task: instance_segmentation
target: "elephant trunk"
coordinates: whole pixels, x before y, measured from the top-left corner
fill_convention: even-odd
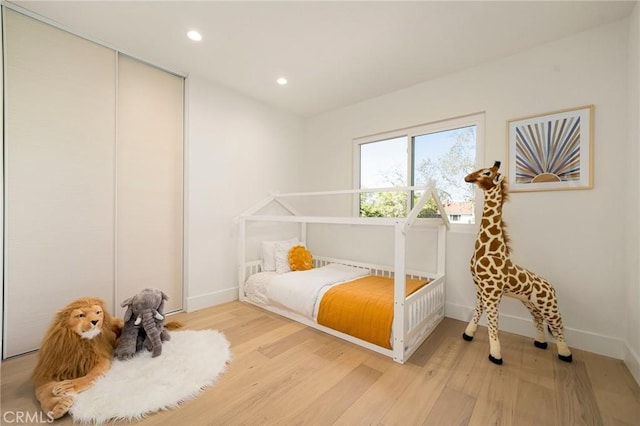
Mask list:
[[[152,357],[156,357],[160,355],[162,351],[161,330],[157,325],[157,322],[155,321],[153,312],[151,309],[147,309],[142,312],[142,325],[144,329],[151,344],[152,350]]]

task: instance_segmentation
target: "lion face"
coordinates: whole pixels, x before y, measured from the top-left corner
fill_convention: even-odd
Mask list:
[[[70,311],[68,321],[69,328],[82,337],[86,339],[92,339],[101,333],[104,319],[104,312],[103,307],[97,304],[86,306],[76,308]]]

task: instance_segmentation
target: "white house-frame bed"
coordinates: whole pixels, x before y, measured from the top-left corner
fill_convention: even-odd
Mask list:
[[[279,194],[273,194],[243,213],[238,217],[239,231],[239,300],[256,305],[270,311],[390,357],[396,362],[405,363],[444,317],[446,232],[449,227],[449,220],[432,183],[425,187],[411,187]],[[252,301],[245,292],[245,284],[250,276],[261,272],[262,259],[247,259],[247,225],[251,222],[276,223],[300,223],[300,241],[307,243],[307,224],[329,224],[361,226],[389,227],[393,229],[393,265],[379,265],[314,255],[314,268],[335,264],[365,269],[372,275],[391,278],[393,282],[393,313],[390,349],[372,343],[320,324],[314,319],[282,307]],[[406,218],[391,218],[312,216],[300,215],[286,199],[292,197],[309,197],[351,194],[357,195],[364,192],[386,192],[424,191]],[[425,226],[434,228],[438,235],[434,240],[437,245],[436,251],[436,273],[406,268],[407,235],[415,228]],[[417,222],[418,215],[429,199],[434,200],[441,216],[437,219],[421,219]],[[428,284],[405,297],[407,279],[428,280]],[[276,203],[285,209],[285,214],[278,215],[258,214],[261,210],[271,203]]]

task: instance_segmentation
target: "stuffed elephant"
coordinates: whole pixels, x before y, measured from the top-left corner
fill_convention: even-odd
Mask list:
[[[170,339],[170,335],[164,328],[164,301],[169,299],[165,293],[157,289],[147,288],[136,295],[127,299],[121,303],[121,307],[127,307],[124,317],[124,326],[115,351],[115,356],[120,360],[131,358],[136,352],[144,348],[152,352],[152,358],[160,355],[162,351],[162,342]]]

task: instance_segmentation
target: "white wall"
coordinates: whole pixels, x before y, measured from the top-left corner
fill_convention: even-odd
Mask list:
[[[625,323],[628,327],[626,337],[627,348],[624,358],[626,363],[636,380],[640,383],[640,175],[638,166],[640,159],[640,4],[636,4],[634,11],[630,18],[629,43],[629,141],[630,153],[627,158],[627,169],[630,174],[628,181],[628,222],[629,226],[627,251],[629,255],[626,281],[627,285],[626,300],[627,305]]]
[[[627,330],[621,315],[626,307],[624,240],[628,227],[625,202],[627,185],[625,167],[629,144],[627,132],[629,21],[625,20],[519,53],[515,55],[309,119],[305,128],[304,154],[307,190],[350,188],[352,180],[352,138],[482,111],[486,111],[485,164],[493,164],[494,159],[506,162],[506,121],[523,116],[590,104],[595,104],[595,185],[592,190],[527,193],[514,193],[505,208],[504,218],[509,224],[514,260],[547,278],[556,286],[570,346],[623,358]],[[447,316],[468,321],[475,302],[475,294],[468,268],[476,233],[454,232],[448,235],[447,278]],[[532,336],[533,330],[527,311],[515,300],[504,300],[501,307],[501,329]]]
[[[0,346],[4,345],[4,286],[0,292]],[[0,235],[2,238],[2,244],[0,244],[0,259],[3,259],[0,263],[0,273],[3,278],[4,276],[4,224],[0,230]],[[2,200],[2,207],[0,210],[0,223],[4,223],[4,177],[3,177],[0,189],[0,196]],[[4,53],[0,59],[0,77],[4,82]],[[0,105],[0,123],[4,129],[4,100]],[[4,152],[2,155],[3,160],[0,165],[0,171],[2,176],[4,176]],[[3,35],[3,31],[0,31],[0,46],[4,46]],[[4,85],[0,85],[0,95],[2,95],[2,99],[4,99]],[[1,132],[0,137],[0,141],[4,148],[4,132]],[[0,22],[3,18],[3,14],[0,8]],[[0,347],[0,353],[4,353],[2,351],[3,347]]]
[[[237,299],[237,273],[236,268],[237,228],[234,222],[234,217],[268,195],[271,190],[293,191],[298,189],[300,171],[297,165],[300,154],[301,118],[271,108],[198,76],[189,76],[187,89],[188,129],[186,193],[186,281],[185,310],[192,311],[203,307]]]

